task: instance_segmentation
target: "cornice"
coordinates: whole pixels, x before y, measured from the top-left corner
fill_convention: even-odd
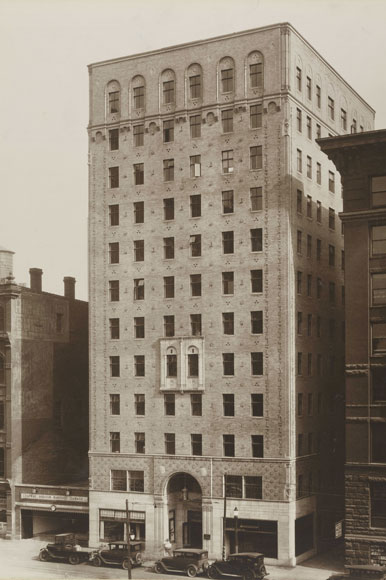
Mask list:
[[[378,209],[359,210],[351,212],[340,212],[338,215],[342,221],[352,221],[359,220],[366,221],[371,220],[382,219],[386,218],[386,208],[382,208]]]

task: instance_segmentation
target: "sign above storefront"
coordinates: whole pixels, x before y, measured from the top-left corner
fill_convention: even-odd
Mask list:
[[[21,493],[21,499],[36,500],[41,500],[49,502],[56,501],[63,502],[61,501],[70,502],[75,502],[88,503],[88,497],[84,496],[60,495],[29,493]]]

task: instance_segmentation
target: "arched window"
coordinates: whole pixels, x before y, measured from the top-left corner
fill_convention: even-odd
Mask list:
[[[175,74],[172,69],[167,69],[162,72],[161,77],[160,85],[161,95],[161,104],[166,105],[175,104],[176,98],[176,85]]]
[[[190,378],[199,376],[199,353],[198,348],[194,347],[196,346],[192,346],[188,348],[188,377]]]
[[[146,99],[145,90],[145,80],[143,76],[137,74],[132,80],[132,106],[134,110],[145,109],[145,97]]]
[[[5,382],[5,360],[3,355],[1,353],[0,356],[0,384],[4,384]]]
[[[202,69],[200,65],[196,63],[192,63],[188,68],[187,73],[187,91],[189,100],[201,99],[203,92],[203,86]]]
[[[5,330],[5,310],[3,306],[1,304],[0,307],[0,332],[6,331]]]
[[[247,62],[248,64],[248,71],[249,89],[262,89],[264,85],[264,70],[263,55],[258,51],[252,51],[248,56]]]
[[[223,94],[234,92],[235,88],[235,67],[233,58],[229,57],[224,57],[219,64],[219,85],[220,93]]]
[[[117,81],[113,80],[108,83],[107,88],[107,111],[108,115],[120,114],[120,85]]]
[[[168,378],[173,377],[177,377],[177,353],[175,347],[171,347],[167,349],[166,360],[166,375]]]

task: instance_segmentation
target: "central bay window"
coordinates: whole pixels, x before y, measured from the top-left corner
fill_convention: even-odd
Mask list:
[[[198,353],[194,352],[190,352],[192,353],[188,353],[188,376],[191,377],[198,377],[199,375],[199,357]]]
[[[256,63],[250,64],[249,68],[250,84],[251,88],[261,88],[263,85],[263,64],[261,61],[260,63]]]
[[[174,315],[168,315],[164,316],[164,336],[167,337],[173,337],[175,333],[175,322]]]
[[[233,109],[228,109],[221,111],[222,131],[224,133],[233,132]]]
[[[250,188],[250,193],[251,211],[257,211],[262,210],[262,187],[252,187],[254,188]]]
[[[113,205],[109,205],[109,220],[110,226],[118,226],[119,224],[119,207],[118,203]]]
[[[165,120],[163,123],[163,142],[166,142],[165,143],[174,141],[174,120]]]
[[[134,240],[134,261],[144,261],[144,240]]]
[[[119,453],[120,451],[120,433],[118,432],[110,432],[110,452],[113,453]]]
[[[252,457],[256,458],[260,458],[264,457],[264,439],[263,435],[252,435],[251,437],[252,453]]]
[[[234,209],[234,195],[233,190],[222,191],[222,210],[224,214],[229,213],[233,213]]]
[[[175,354],[167,354],[166,359],[166,373],[167,377],[177,377],[177,355]]]

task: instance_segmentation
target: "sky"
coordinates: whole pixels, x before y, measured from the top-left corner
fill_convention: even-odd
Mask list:
[[[375,129],[386,128],[386,69],[384,61],[386,50],[386,0],[75,0],[0,0],[0,60],[2,83],[0,97],[0,245],[14,252],[14,274],[17,282],[29,284],[29,267],[43,268],[43,290],[63,294],[63,276],[74,276],[77,280],[77,298],[87,300],[87,184],[88,64],[108,59],[281,22],[290,22],[310,43],[376,111]]]

